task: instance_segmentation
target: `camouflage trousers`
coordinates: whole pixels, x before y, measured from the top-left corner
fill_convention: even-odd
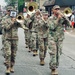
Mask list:
[[[28,41],[29,35],[29,30],[26,30],[24,31],[25,35],[25,42],[28,47],[28,43],[29,39]]]
[[[48,38],[38,38],[39,51],[39,57],[40,59],[44,59],[46,56],[47,48],[48,42]]]
[[[48,46],[50,57],[50,64],[49,62],[50,69],[53,69],[58,68],[59,64],[59,59],[62,52],[62,46],[63,40],[58,40],[57,42],[53,39],[48,39]]]
[[[37,33],[33,32],[32,33],[31,39],[32,45],[32,50],[34,51],[38,50],[38,38]]]
[[[5,58],[7,63],[7,67],[8,66],[14,65],[15,61],[16,54],[18,42],[17,40],[11,40],[13,41],[7,40],[6,40],[4,44],[5,54]]]
[[[28,45],[31,50],[32,48],[32,41],[31,36],[32,38],[32,32],[29,30],[28,42]]]
[[[2,44],[4,44],[5,38],[4,34],[3,36],[2,34]]]
[[[5,38],[3,34],[2,37],[2,50],[1,48],[2,52],[2,56],[6,57],[5,56],[5,52],[4,47]]]

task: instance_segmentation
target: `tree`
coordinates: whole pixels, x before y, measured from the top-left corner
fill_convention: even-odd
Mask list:
[[[15,2],[17,1],[13,0],[6,0],[4,1],[8,4],[7,5],[15,6]]]
[[[26,0],[6,0],[4,1],[8,4],[6,5],[11,5],[11,6],[15,7],[16,1],[18,5],[18,10],[19,12],[23,12],[24,5],[24,1]]]

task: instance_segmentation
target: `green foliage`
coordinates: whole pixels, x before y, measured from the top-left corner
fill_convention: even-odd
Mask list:
[[[23,9],[25,0],[6,0],[4,1],[8,4],[7,5],[15,6],[15,2],[18,1],[18,10],[19,12],[23,12]]]
[[[14,0],[6,0],[4,1],[8,4],[6,5],[10,5],[14,6],[14,5],[16,1]]]

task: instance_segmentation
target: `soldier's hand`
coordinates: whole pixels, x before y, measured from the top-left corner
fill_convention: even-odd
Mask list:
[[[31,15],[27,14],[27,18],[30,18],[30,16]]]
[[[16,20],[16,18],[12,18],[12,21],[15,22]]]
[[[58,19],[61,19],[63,17],[60,15],[58,15]]]

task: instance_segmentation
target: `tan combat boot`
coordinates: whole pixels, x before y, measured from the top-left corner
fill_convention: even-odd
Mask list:
[[[33,49],[29,48],[28,52],[31,52],[32,50]]]
[[[26,48],[28,48],[28,45],[26,45]]]
[[[51,75],[58,75],[58,71],[56,69],[52,69],[51,71]]]
[[[45,62],[44,63],[44,59],[40,59],[40,65],[43,66],[44,66]]]
[[[10,68],[9,66],[6,70],[6,75],[10,75]]]
[[[12,73],[14,73],[14,68],[12,66],[10,69],[11,74]]]
[[[33,56],[39,55],[38,54],[36,50],[35,49],[33,52]]]
[[[14,73],[14,67],[13,67],[15,63],[16,62],[11,62],[11,66],[10,71],[12,73]]]
[[[8,62],[5,60],[4,63],[5,67],[6,66]]]

